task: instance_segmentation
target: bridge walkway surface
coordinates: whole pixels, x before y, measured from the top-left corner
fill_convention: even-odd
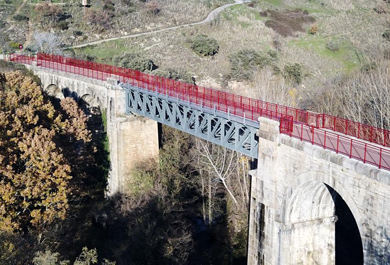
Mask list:
[[[223,124],[222,133],[231,134],[220,137],[221,129],[211,131],[203,138],[210,141],[210,133],[214,133],[214,142],[228,147],[232,135],[241,135],[239,142],[241,146],[239,151],[256,158],[257,154],[253,150],[256,145],[253,130],[259,127],[258,118],[265,117],[280,122],[280,133],[285,134],[298,139],[347,156],[383,169],[390,170],[390,131],[326,114],[312,112],[237,95],[223,91],[203,87],[166,78],[143,73],[135,70],[54,55],[39,53],[35,56],[31,56],[15,54],[10,55],[8,59],[12,61],[72,74],[105,81],[109,78],[118,80],[123,88],[128,90],[127,94],[132,102],[127,101],[127,109],[149,117],[177,128],[191,127],[190,119],[194,126],[203,118],[202,113],[212,114],[222,119],[216,123]],[[209,116],[208,122],[203,123],[203,128],[209,128],[213,122]],[[242,128],[250,128],[251,133],[243,133]],[[197,135],[197,131],[193,128],[187,132]],[[190,116],[184,121],[188,124],[183,126],[184,116]],[[232,122],[236,122],[235,129],[231,129]],[[171,111],[176,107],[175,114]],[[156,113],[156,108],[162,113]],[[148,98],[153,95],[156,99]],[[165,110],[161,109],[164,104]],[[140,101],[137,104],[134,100]],[[161,117],[164,112],[165,117]],[[228,124],[228,128],[223,127]],[[215,140],[219,137],[220,141]],[[165,98],[166,102],[162,102]]]

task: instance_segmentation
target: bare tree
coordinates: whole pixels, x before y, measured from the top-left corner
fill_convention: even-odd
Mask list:
[[[209,222],[212,222],[213,216],[213,212],[216,206],[214,203],[218,189],[221,184],[228,195],[229,200],[232,202],[231,212],[235,215],[245,216],[249,201],[249,184],[247,180],[249,168],[248,158],[238,153],[196,138],[193,150],[196,159],[196,163],[200,173],[202,195],[207,198],[207,203],[203,199],[203,218],[207,215]]]
[[[298,95],[300,87],[295,86],[291,86],[285,79],[282,75],[275,74],[274,70],[270,68],[265,68],[258,71],[254,76],[253,84],[250,90],[250,97],[258,98],[265,101],[272,102],[289,106],[297,106],[298,102]]]
[[[52,33],[46,32],[35,32],[33,36],[33,41],[34,45],[36,45],[38,51],[41,52],[50,54],[54,54],[61,55],[62,51],[61,47],[62,43],[58,36]]]
[[[368,64],[361,70],[353,75],[345,76],[335,79],[325,84],[321,90],[312,96],[312,101],[309,107],[318,112],[327,113],[386,129],[390,129],[390,61],[379,60],[373,63]]]

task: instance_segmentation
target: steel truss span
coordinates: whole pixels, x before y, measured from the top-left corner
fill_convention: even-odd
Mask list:
[[[232,119],[232,117],[227,117],[225,113],[193,104],[170,97],[160,93],[152,92],[127,84],[122,84],[122,87],[126,89],[126,112],[129,114],[138,114],[149,118],[161,123],[185,132],[200,138],[241,153],[254,158],[258,158],[258,138],[256,134],[258,128]]]

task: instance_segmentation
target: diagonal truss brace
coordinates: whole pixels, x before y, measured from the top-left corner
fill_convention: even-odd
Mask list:
[[[121,84],[126,90],[126,114],[138,114],[203,139],[241,153],[254,158],[258,158],[258,137],[256,136],[257,128],[231,119],[225,113],[206,108],[171,97],[161,94],[145,90],[126,84]]]

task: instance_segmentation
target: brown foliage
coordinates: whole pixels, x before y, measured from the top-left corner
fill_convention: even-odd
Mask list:
[[[294,36],[296,32],[305,32],[303,26],[308,23],[314,23],[315,19],[307,14],[308,13],[299,9],[294,10],[286,10],[282,11],[272,10],[263,11],[262,16],[266,16],[270,17],[270,20],[266,21],[265,25],[285,37],[290,36]]]
[[[156,15],[160,12],[160,8],[157,2],[155,1],[150,1],[152,2],[147,2],[145,5],[145,7],[148,13],[155,15]]]
[[[50,4],[46,2],[42,2],[44,3],[37,4],[35,8],[35,11],[37,15],[37,17],[41,22],[43,24],[47,23],[48,24],[56,23],[58,21],[59,15],[63,13],[63,11],[61,7],[57,5]]]
[[[68,208],[68,195],[71,191],[68,183],[72,177],[72,158],[76,157],[74,153],[65,153],[69,145],[69,139],[89,141],[90,137],[86,127],[86,116],[78,111],[76,103],[72,100],[67,99],[62,103],[64,115],[55,109],[51,103],[43,94],[39,86],[34,83],[30,77],[25,77],[16,71],[0,75],[0,211],[0,230],[7,231],[24,230],[31,226],[38,228],[58,218],[64,219]]]
[[[110,12],[106,10],[98,10],[90,9],[92,10],[88,10],[85,16],[85,19],[91,24],[94,29],[100,32],[110,29],[112,25],[111,20],[112,16],[114,15]]]

